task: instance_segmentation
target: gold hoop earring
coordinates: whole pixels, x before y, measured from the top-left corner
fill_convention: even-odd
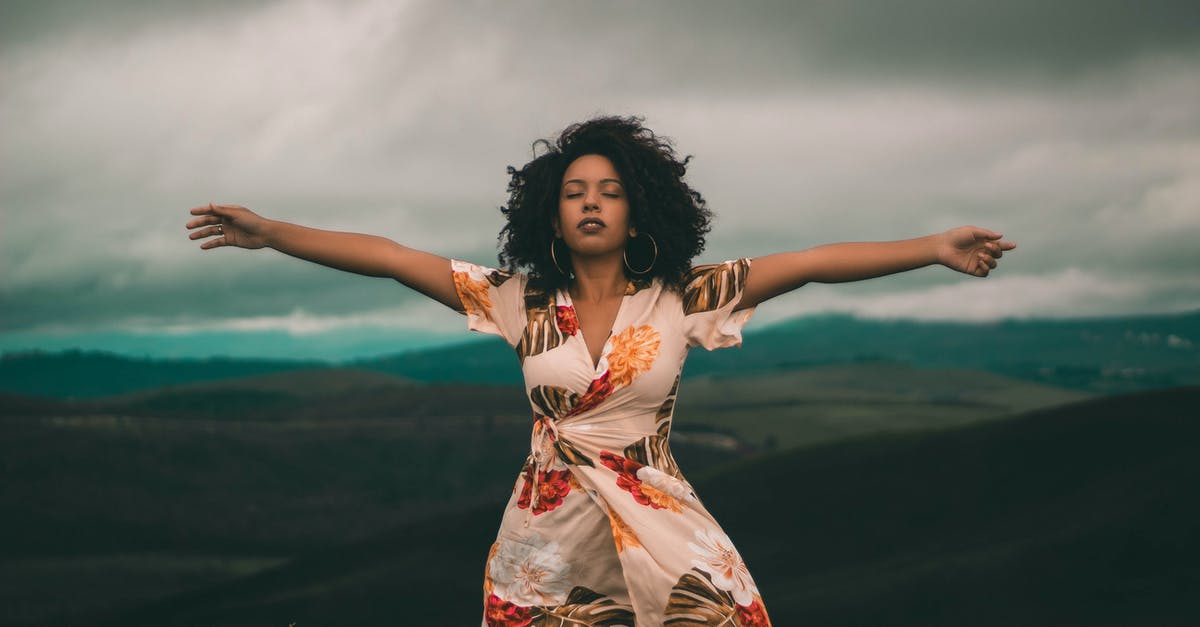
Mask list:
[[[567,272],[563,271],[557,260],[555,252],[555,244],[558,238],[553,238],[551,241],[550,250],[553,262],[556,268],[562,275],[567,276],[571,275]]]
[[[653,248],[653,258],[649,266],[645,269],[641,271],[635,270],[630,266],[625,252],[623,250],[623,258],[625,266],[631,272],[638,275],[642,275],[650,272],[657,260],[658,251],[656,241],[649,233],[645,233],[646,237],[650,238]]]

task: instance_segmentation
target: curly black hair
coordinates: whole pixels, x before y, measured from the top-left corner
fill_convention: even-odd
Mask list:
[[[666,286],[681,292],[693,258],[703,251],[712,216],[702,195],[683,181],[690,155],[679,161],[669,138],[658,136],[643,125],[644,117],[599,116],[567,126],[556,140],[538,139],[531,144],[535,155],[540,144],[547,150],[519,169],[509,166],[508,204],[499,208],[508,220],[497,238],[503,243],[498,258],[501,265],[513,272],[519,267],[529,267],[529,285],[542,289],[566,288],[568,277],[555,266],[549,249],[554,238],[552,219],[558,215],[560,186],[567,167],[580,156],[594,153],[609,158],[623,181],[630,207],[630,223],[638,232],[638,239],[646,232],[652,236],[659,252],[649,272],[637,276],[625,268],[627,279],[661,278]],[[648,266],[653,258],[651,246],[630,246],[627,252],[630,264],[639,269]],[[570,258],[560,252],[557,256],[562,269],[570,273]]]

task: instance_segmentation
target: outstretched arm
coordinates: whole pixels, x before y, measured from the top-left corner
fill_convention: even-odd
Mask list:
[[[1000,241],[1002,234],[972,226],[962,226],[941,233],[905,240],[878,242],[850,242],[829,244],[803,250],[773,254],[753,259],[742,298],[737,309],[748,308],[811,282],[834,283],[857,281],[915,269],[936,263],[973,276],[986,277],[1004,251],[1015,248],[1015,242]]]
[[[269,247],[294,257],[348,272],[370,276],[391,278],[460,312],[464,310],[455,286],[449,259],[435,254],[404,246],[385,237],[368,234],[323,230],[265,218],[240,205],[216,205],[211,203],[207,206],[190,209],[191,214],[199,217],[187,222],[187,229],[199,229],[188,234],[190,239],[217,235],[200,246],[204,249],[229,246],[253,249]]]

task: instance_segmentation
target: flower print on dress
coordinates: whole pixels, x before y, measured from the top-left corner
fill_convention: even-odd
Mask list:
[[[692,562],[693,566],[709,574],[715,586],[730,593],[736,604],[748,606],[754,602],[754,598],[759,592],[742,558],[727,535],[716,529],[697,529],[695,533],[696,543],[688,542],[688,547],[698,555]]]
[[[596,592],[584,586],[575,586],[569,593],[565,602],[559,605],[531,606],[525,607],[506,602],[493,595],[489,596],[486,603],[485,622],[490,627],[563,627],[567,626],[624,627],[634,627],[634,616],[631,605],[620,603],[608,596]]]
[[[559,551],[559,544],[533,531],[519,539],[509,538],[499,538],[500,545],[488,565],[493,587],[493,594],[501,600],[521,606],[556,605],[564,602],[571,587],[569,579],[571,568]]]
[[[682,575],[673,587],[668,597],[664,615],[666,625],[699,626],[719,625],[731,627],[772,627],[760,596],[756,595],[748,605],[737,604],[728,591],[715,586],[710,573],[694,567]]]
[[[485,616],[486,624],[490,627],[530,627],[536,615],[536,608],[518,605],[500,598],[494,594],[489,594],[486,599],[485,606]]]
[[[760,597],[755,595],[754,602],[748,606],[742,605],[736,605],[738,617],[738,624],[742,627],[771,627],[770,621]]]
[[[510,278],[513,274],[500,270],[492,270],[488,272],[484,267],[472,264],[465,264],[467,269],[451,272],[465,312],[469,314],[482,315],[489,320],[497,322],[493,311],[493,304],[489,295],[489,286],[498,287]]]
[[[602,449],[600,458],[603,464],[617,473],[617,485],[630,493],[638,503],[657,509],[666,509],[677,513],[683,511],[683,504],[677,494],[683,494],[680,488],[672,483],[679,483],[677,479],[618,454]],[[686,486],[681,489],[687,491],[687,500],[693,499]],[[663,486],[664,490],[657,486]]]
[[[605,371],[603,375],[593,380],[589,386],[588,390],[579,398],[575,406],[567,413],[565,417],[573,416],[593,408],[598,405],[612,393],[615,388],[611,381],[611,371]]]
[[[570,306],[556,305],[556,321],[559,331],[565,335],[572,336],[578,331],[579,327],[578,319],[574,307]]]
[[[615,510],[609,509],[607,512],[613,534],[615,546],[618,553],[622,552],[628,548],[642,546],[635,532]]]
[[[516,506],[521,509],[530,508],[533,491],[537,491],[537,498],[533,499],[532,514],[537,515],[553,510],[562,504],[563,500],[572,489],[571,474],[570,469],[554,470],[535,470],[535,466],[529,464],[526,471],[525,482]],[[535,471],[537,475],[536,482],[534,478]]]
[[[630,326],[612,338],[611,349],[607,357],[611,385],[615,388],[627,386],[638,376],[651,368],[658,354],[662,336],[651,325],[641,325],[636,327]]]
[[[636,475],[643,483],[680,501],[693,501],[695,497],[693,492],[689,486],[677,478],[651,466],[643,466],[637,470]]]

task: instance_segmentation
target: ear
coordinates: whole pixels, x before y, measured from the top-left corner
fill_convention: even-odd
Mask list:
[[[629,230],[629,237],[632,238],[636,238],[637,236],[637,231],[636,227],[631,226]]]

